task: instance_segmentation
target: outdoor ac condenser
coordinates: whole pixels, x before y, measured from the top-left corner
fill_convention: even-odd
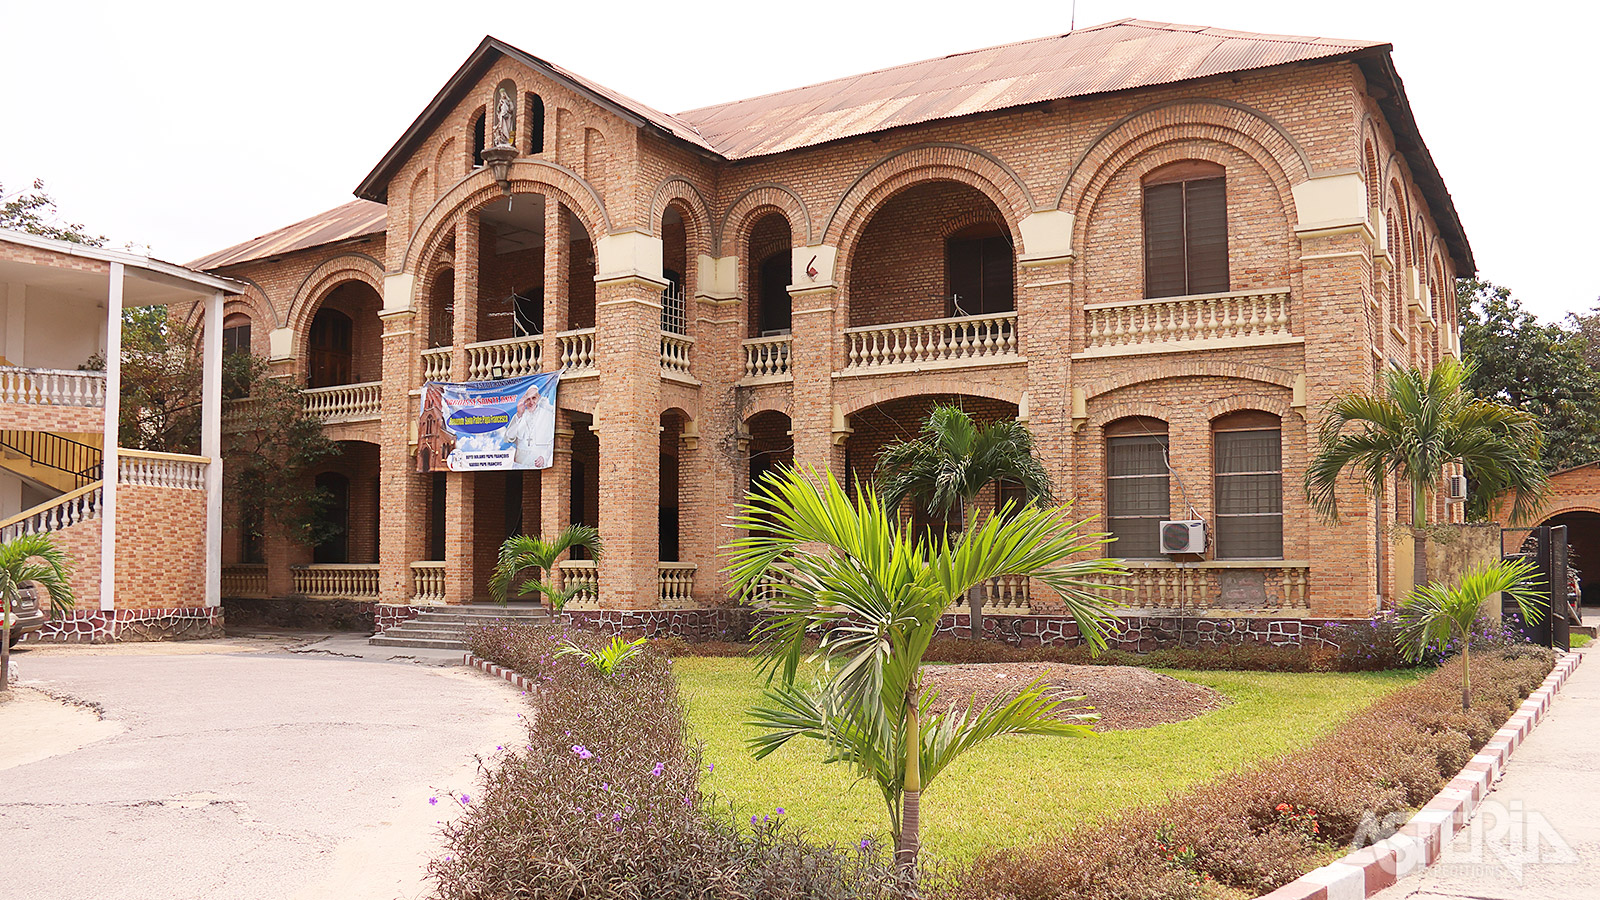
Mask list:
[[[1201,520],[1163,520],[1160,524],[1160,552],[1167,555],[1184,554],[1202,554],[1205,548],[1205,522]]]

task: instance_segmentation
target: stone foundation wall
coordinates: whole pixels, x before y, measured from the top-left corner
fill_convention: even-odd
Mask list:
[[[221,608],[185,608],[159,609],[76,610],[66,616],[53,619],[42,629],[23,636],[18,644],[132,642],[212,638],[224,636],[225,611]]]
[[[371,633],[375,630],[375,603],[369,601],[323,600],[296,598],[249,599],[243,598],[223,598],[223,607],[231,630],[254,627],[296,628],[331,631],[349,631]]]
[[[563,624],[608,634],[642,634],[653,637],[678,636],[691,641],[721,640],[730,641],[747,641],[756,616],[752,609],[739,607],[718,607],[689,609],[610,609],[565,611],[558,619]]]
[[[381,603],[372,605],[373,609],[373,627],[376,632],[381,632],[405,622],[418,616],[425,607]]]

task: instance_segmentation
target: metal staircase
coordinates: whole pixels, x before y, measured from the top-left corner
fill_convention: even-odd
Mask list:
[[[99,480],[101,476],[103,453],[102,448],[49,432],[17,430],[0,430],[0,465],[20,476],[59,491],[72,491]]]
[[[509,603],[503,606],[494,605],[454,606],[429,608],[416,617],[369,638],[369,645],[426,649],[466,650],[468,634],[482,627],[512,624],[548,624],[553,620],[546,608],[534,604]]]

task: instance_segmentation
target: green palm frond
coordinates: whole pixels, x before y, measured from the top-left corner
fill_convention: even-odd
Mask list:
[[[559,532],[554,542],[527,535],[515,535],[507,538],[500,547],[496,567],[489,580],[490,595],[496,602],[505,603],[510,584],[525,571],[536,570],[544,581],[532,584],[524,584],[520,592],[523,596],[536,590],[553,598],[559,595],[563,601],[572,597],[572,592],[562,594],[551,586],[551,573],[562,555],[575,547],[584,546],[598,559],[602,552],[602,544],[598,529],[584,525],[570,525]]]
[[[15,603],[24,584],[32,582],[43,588],[49,599],[53,615],[64,616],[74,607],[75,601],[70,582],[71,559],[56,545],[50,533],[39,532],[19,536],[0,545],[0,591],[11,605]]]
[[[892,443],[881,453],[875,472],[876,488],[885,506],[893,510],[908,497],[929,512],[942,515],[961,513],[990,482],[1016,484],[1030,500],[1045,504],[1052,501],[1052,485],[1048,472],[1034,455],[1034,437],[1025,424],[1014,420],[999,420],[980,428],[959,406],[936,405],[925,420],[919,438]]]
[[[1417,588],[1401,603],[1397,646],[1413,660],[1420,660],[1431,647],[1441,647],[1454,638],[1467,639],[1489,600],[1501,593],[1512,597],[1525,621],[1539,622],[1545,613],[1545,602],[1539,593],[1538,568],[1531,560],[1515,559],[1490,564],[1468,572],[1454,588],[1433,582]]]

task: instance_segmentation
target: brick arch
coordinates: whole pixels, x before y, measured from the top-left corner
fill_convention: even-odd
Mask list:
[[[1278,394],[1256,393],[1240,393],[1215,400],[1204,407],[1204,416],[1208,422],[1232,413],[1247,410],[1255,410],[1273,414],[1281,420],[1288,419],[1292,411],[1289,399]]]
[[[612,224],[601,197],[594,187],[571,169],[542,159],[520,158],[511,163],[510,184],[513,193],[540,194],[554,198],[571,209],[594,241],[611,232]],[[461,212],[474,211],[505,195],[487,167],[483,167],[466,176],[437,198],[409,239],[403,259],[401,271],[416,272],[419,261],[430,259],[447,234],[452,233],[455,216]]]
[[[1600,502],[1593,503],[1585,501],[1568,502],[1559,508],[1549,509],[1542,509],[1534,518],[1540,524],[1558,516],[1571,513],[1589,513],[1600,514]]]
[[[1176,139],[1198,139],[1236,146],[1258,160],[1274,179],[1286,201],[1290,198],[1289,185],[1308,179],[1314,171],[1308,153],[1281,124],[1262,111],[1232,101],[1204,98],[1189,98],[1162,102],[1137,110],[1109,126],[1080,155],[1069,172],[1055,203],[1057,208],[1068,209],[1068,198],[1073,198],[1071,209],[1081,207],[1087,197],[1097,196],[1101,187],[1130,160],[1154,144]]]
[[[958,182],[979,190],[989,197],[1010,227],[1037,209],[1032,195],[1018,174],[997,156],[968,145],[942,142],[913,145],[888,155],[860,174],[845,192],[825,221],[820,242],[842,247],[847,234],[860,232],[879,206],[896,193],[921,182],[943,180]]]
[[[303,349],[304,334],[315,311],[327,294],[340,285],[352,281],[364,282],[382,297],[384,272],[382,264],[373,257],[363,254],[347,254],[326,260],[313,269],[303,280],[293,295],[287,325],[295,331],[296,354]]]
[[[1026,388],[972,380],[951,376],[930,376],[883,387],[853,396],[847,395],[839,398],[845,415],[853,415],[876,405],[905,398],[928,395],[957,395],[995,400],[1019,406]]]
[[[747,423],[754,417],[763,413],[776,412],[784,415],[793,421],[794,415],[794,402],[792,390],[781,392],[768,390],[760,392],[755,403],[749,407],[740,411],[738,420],[742,423]]]
[[[698,189],[684,176],[668,176],[654,191],[651,202],[648,226],[651,234],[660,238],[660,223],[669,205],[676,202],[688,213],[688,218],[692,218],[697,234],[701,236],[701,245],[714,249],[718,242],[708,204]]]
[[[736,198],[722,217],[713,237],[713,244],[719,257],[739,254],[742,245],[764,209],[771,208],[780,211],[789,222],[792,237],[803,232],[805,245],[812,244],[813,226],[810,214],[799,194],[789,187],[774,183],[764,183],[753,186]],[[732,247],[727,246],[730,235],[734,241]]]
[[[1296,373],[1274,367],[1223,361],[1179,357],[1132,369],[1087,383],[1084,387],[1085,398],[1089,399],[1137,384],[1181,377],[1216,377],[1258,382],[1288,389],[1293,389]]]
[[[1108,404],[1097,410],[1089,416],[1087,424],[1096,428],[1101,428],[1114,421],[1131,417],[1143,417],[1155,419],[1171,424],[1173,419],[1173,410],[1168,407],[1148,401],[1140,400],[1128,400]]]
[[[224,318],[231,312],[244,311],[251,319],[252,325],[259,324],[273,328],[281,327],[281,321],[276,309],[262,286],[253,280],[239,275],[228,275],[231,279],[244,283],[251,289],[237,294],[230,294],[224,304],[223,311]],[[186,327],[199,328],[204,318],[204,302],[196,301],[184,312],[182,319]]]

